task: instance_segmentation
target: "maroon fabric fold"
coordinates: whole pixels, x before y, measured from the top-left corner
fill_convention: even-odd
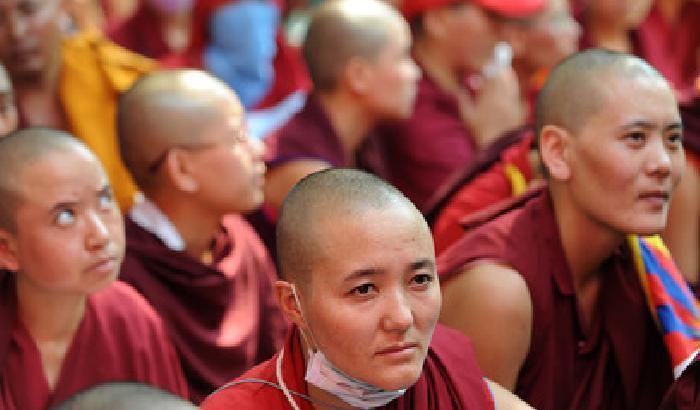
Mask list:
[[[479,369],[470,342],[460,333],[442,326],[437,325],[421,375],[418,380],[403,396],[380,408],[387,410],[488,409],[494,409],[492,398]],[[278,354],[270,360],[256,367],[242,376],[237,381],[245,381],[227,387],[208,398],[202,405],[202,410],[222,410],[234,408],[240,410],[292,410],[291,406],[280,389],[266,384],[250,382],[251,378],[278,384],[275,369]],[[305,368],[298,331],[294,329],[287,338],[281,367],[284,381],[288,389],[305,395],[309,394],[304,380]],[[295,398],[300,410],[313,410],[311,404],[304,399]]]
[[[482,223],[469,232],[438,258],[440,278],[447,281],[459,273],[466,264],[487,261],[505,264],[516,270],[526,282],[533,305],[533,323],[530,350],[518,376],[515,392],[534,407],[540,409],[654,409],[658,407],[665,391],[672,382],[671,364],[661,337],[649,313],[628,249],[621,247],[599,269],[603,279],[600,300],[599,314],[587,330],[583,328],[572,278],[562,247],[548,189],[541,188],[503,205],[505,210],[491,209],[492,217],[478,216]]]
[[[8,341],[6,331],[2,331],[1,343],[8,348],[0,370],[0,408],[7,410],[44,410],[69,398],[74,394],[96,384],[113,381],[132,381],[150,384],[172,392],[183,397],[187,397],[187,388],[174,350],[158,316],[141,296],[126,284],[117,282],[106,289],[88,297],[84,317],[66,353],[57,384],[52,392],[45,377],[39,350],[24,325],[18,320],[16,304],[2,303],[0,317],[14,316],[14,325]],[[14,279],[7,276],[2,281],[0,291],[4,297],[14,295]]]
[[[130,218],[126,218],[127,251],[120,275],[120,279],[133,285],[151,304],[163,319],[179,355],[190,389],[192,400],[198,402],[216,388],[273,355],[282,343],[286,324],[274,300],[271,288],[275,273],[265,249],[256,234],[245,220],[238,216],[232,215],[225,217],[213,248],[214,265],[208,267],[185,253],[170,250],[155,236],[135,224]]]

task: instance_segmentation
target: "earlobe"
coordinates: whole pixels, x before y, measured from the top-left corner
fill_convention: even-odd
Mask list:
[[[175,187],[184,192],[189,193],[193,193],[197,191],[199,187],[197,180],[191,172],[191,165],[186,155],[180,150],[174,148],[169,150],[164,162],[164,166],[168,176]]]
[[[14,236],[8,232],[0,228],[0,269],[5,269],[16,272],[20,268],[17,256],[16,242]]]
[[[567,150],[569,146],[571,136],[566,130],[560,127],[552,125],[547,125],[542,128],[539,139],[539,149],[542,160],[550,176],[554,180],[565,181],[571,177],[571,170],[567,156]]]

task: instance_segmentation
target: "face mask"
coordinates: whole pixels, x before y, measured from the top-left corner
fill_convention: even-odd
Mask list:
[[[176,13],[187,12],[191,10],[193,6],[194,0],[148,0],[150,5],[155,9],[159,11],[167,14]]]
[[[347,375],[332,364],[318,348],[315,352],[310,349],[305,378],[307,382],[336,396],[350,405],[364,409],[380,407],[403,395],[407,389],[393,390],[385,390]],[[303,319],[303,312],[294,285],[292,285],[292,292]],[[306,344],[311,345],[308,339]]]

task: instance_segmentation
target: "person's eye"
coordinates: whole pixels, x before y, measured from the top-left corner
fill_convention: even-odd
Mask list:
[[[681,145],[683,141],[683,134],[680,132],[671,132],[667,137],[669,143],[673,145]]]
[[[100,193],[99,200],[99,204],[101,208],[106,209],[111,209],[114,205],[114,197],[113,193],[110,188]]]
[[[422,274],[417,274],[412,278],[411,283],[420,286],[425,286],[429,284],[434,281],[435,278],[433,274],[421,273]]]
[[[625,135],[625,139],[633,143],[638,144],[642,143],[646,140],[646,136],[643,132],[639,131],[634,131],[636,132],[631,132]]]
[[[366,283],[359,286],[353,288],[350,292],[351,294],[356,295],[368,295],[371,293],[376,291],[376,287],[374,284],[370,283]]]
[[[57,212],[55,219],[56,224],[60,226],[68,226],[72,224],[75,220],[75,212],[71,209],[62,209]]]

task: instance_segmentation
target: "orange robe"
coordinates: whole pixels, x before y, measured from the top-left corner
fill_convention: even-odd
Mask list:
[[[69,131],[82,140],[93,150],[102,163],[108,175],[121,209],[125,211],[131,206],[137,187],[122,162],[119,151],[115,125],[116,103],[119,94],[127,89],[142,75],[157,68],[154,61],[128,51],[110,42],[96,32],[85,32],[64,40],[62,48],[62,63],[59,87],[59,96]]]

